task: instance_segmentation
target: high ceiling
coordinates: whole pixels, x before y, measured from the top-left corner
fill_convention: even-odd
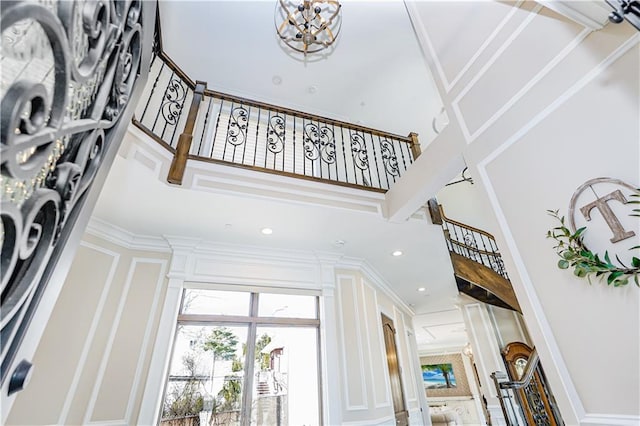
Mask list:
[[[280,44],[275,32],[274,13],[275,1],[235,1],[163,1],[159,2],[164,50],[191,78],[206,81],[211,89],[401,134],[418,131],[423,146],[434,137],[432,121],[440,112],[441,104],[402,1],[344,1],[342,30],[334,51],[325,57],[294,55]],[[165,177],[151,172],[142,162],[118,156],[96,207],[95,217],[140,235],[178,235],[219,242],[259,247],[331,252],[365,260],[417,314],[447,310],[446,321],[440,323],[431,315],[426,324],[415,324],[417,339],[434,343],[423,327],[443,327],[439,338],[449,346],[462,346],[466,339],[460,314],[452,310],[457,292],[441,229],[431,224],[422,211],[402,224],[387,222],[379,212],[360,211],[323,203],[300,202],[295,195],[277,196],[268,193],[232,192],[214,188],[206,192],[165,184]],[[336,189],[330,185],[315,184],[326,199],[334,198]],[[288,178],[271,178],[272,183],[286,188]],[[274,234],[266,236],[259,232],[264,227],[273,228]],[[403,250],[404,256],[392,257],[393,250]],[[448,326],[454,334],[444,332]]]
[[[175,62],[184,69],[191,78],[206,81],[210,89],[224,92],[404,135],[413,131],[418,133],[423,144],[433,139],[432,119],[438,115],[442,105],[424,60],[403,1],[343,1],[341,31],[332,53],[325,57],[320,52],[304,57],[281,43],[276,33],[275,20],[275,0],[249,1],[161,1],[160,8],[163,48]]]

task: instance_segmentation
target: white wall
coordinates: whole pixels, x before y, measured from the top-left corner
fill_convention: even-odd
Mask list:
[[[393,404],[390,390],[389,377],[385,347],[381,324],[381,313],[393,320],[396,330],[396,343],[401,372],[406,408],[413,422],[421,424],[420,402],[421,382],[417,380],[418,374],[418,367],[415,362],[415,354],[410,352],[411,344],[411,318],[404,308],[377,287],[374,283],[375,278],[360,270],[349,270],[340,269],[336,270],[338,320],[337,325],[340,347],[345,349],[340,359],[341,387],[343,391],[342,406],[342,419],[344,423],[371,424],[395,424]]]
[[[85,235],[35,353],[33,375],[28,386],[18,394],[6,421],[7,425],[68,424],[90,424],[98,422],[113,424],[136,424],[159,315],[159,307],[164,295],[166,269],[168,264],[168,253],[131,250],[90,235]]]
[[[372,268],[355,259],[342,258],[336,255],[284,250],[266,250],[261,248],[203,242],[194,239],[167,237],[172,249],[168,288],[160,321],[139,421],[143,423],[152,423],[157,416],[161,395],[161,390],[166,374],[182,287],[195,285],[199,288],[279,288],[311,291],[321,295],[320,321],[323,404],[323,424],[395,424],[381,325],[381,312],[392,318],[397,329],[397,344],[407,407],[414,424],[423,424],[420,408],[423,404],[418,388],[415,352],[410,350],[415,344],[410,334],[411,313]]]
[[[566,424],[637,424],[640,420],[639,358],[640,352],[639,326],[640,294],[637,288],[610,288],[600,283],[592,285],[556,267],[557,259],[545,232],[555,225],[545,210],[558,208],[566,214],[572,193],[587,180],[603,176],[618,178],[636,187],[640,185],[639,166],[639,34],[628,23],[608,25],[595,33],[535,3],[473,2],[407,2],[413,21],[451,121],[416,163],[418,170],[388,193],[390,218],[408,210],[407,203],[419,204],[416,198],[405,194],[420,193],[432,183],[426,181],[430,157],[444,164],[462,154],[498,226],[494,233],[502,252],[528,327]],[[612,359],[625,368],[607,368]]]
[[[34,374],[28,388],[19,393],[8,417],[7,424],[152,424],[157,418],[172,345],[181,290],[187,282],[202,288],[216,286],[303,289],[321,294],[321,340],[324,420],[324,424],[395,424],[379,313],[384,313],[393,320],[397,330],[397,345],[407,406],[414,424],[422,424],[416,352],[412,352],[411,314],[370,267],[357,261],[290,251],[269,251],[202,243],[189,239],[169,238],[173,253],[162,239],[137,236],[95,220],[89,228],[103,238],[86,234],[36,353]]]

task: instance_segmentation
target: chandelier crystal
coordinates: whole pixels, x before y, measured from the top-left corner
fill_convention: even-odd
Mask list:
[[[301,1],[279,0],[276,6],[275,21],[276,29],[281,40],[291,48],[304,54],[317,52],[332,45],[338,36],[341,26],[341,4],[336,0],[305,0]]]

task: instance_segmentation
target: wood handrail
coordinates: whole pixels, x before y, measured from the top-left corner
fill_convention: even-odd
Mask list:
[[[499,384],[501,389],[519,389],[529,385],[532,379],[536,369],[539,363],[539,357],[535,347],[528,360],[525,371],[521,380],[514,381],[502,382]]]
[[[463,223],[449,218],[445,215],[443,209],[441,205],[439,205],[440,211],[443,221],[444,222],[450,223],[472,231],[484,235],[493,240],[495,240],[495,237],[491,234],[485,231]]]
[[[157,55],[174,73],[178,75],[181,80],[184,81],[191,90],[194,90],[196,85],[195,81],[190,78],[167,54],[163,51],[158,51]]]
[[[498,252],[492,252],[476,248],[468,245],[464,243],[458,241],[451,238],[447,235],[446,237],[448,241],[460,247],[468,249],[468,250],[489,256],[496,257],[501,257],[500,253]]]
[[[411,145],[412,141],[411,134],[417,137],[417,133],[412,132],[409,136],[404,136],[383,131],[359,125],[325,117],[285,107],[275,105],[264,102],[249,99],[213,90],[207,89],[204,96],[209,96],[214,98],[239,103],[247,106],[251,106],[265,109],[302,118],[306,118],[310,120],[321,121],[321,122],[334,125],[352,130],[360,131],[397,140]]]

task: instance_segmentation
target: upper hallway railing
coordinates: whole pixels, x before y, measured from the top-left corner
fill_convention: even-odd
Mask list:
[[[387,190],[398,180],[420,153],[417,133],[402,136],[269,104],[208,90],[205,82],[191,80],[162,50],[160,40],[157,38],[149,79],[135,114],[134,124],[175,154],[168,180],[172,183],[181,183],[187,159],[232,165],[260,171],[383,192]]]
[[[451,219],[445,216],[442,206],[438,205],[435,200],[429,202],[429,209],[439,216],[449,251],[481,264],[492,270],[508,281],[509,279],[505,267],[494,237],[490,233]]]
[[[521,310],[496,242],[492,235],[484,231],[454,220],[447,218],[437,201],[434,197],[427,204],[433,224],[441,225],[450,255],[458,290],[476,299],[486,303],[520,312]]]

